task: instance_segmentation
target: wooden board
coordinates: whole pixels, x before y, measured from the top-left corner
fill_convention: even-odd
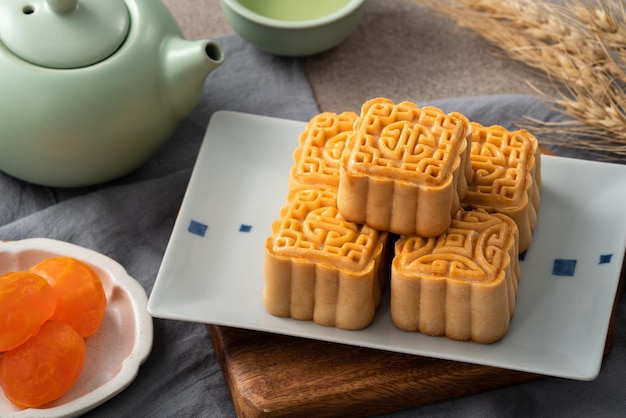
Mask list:
[[[252,331],[208,325],[208,329],[237,413],[240,417],[333,416],[367,416],[374,415],[502,387],[539,378],[535,375],[476,365],[342,345]]]
[[[239,417],[334,416],[370,416],[427,404],[539,379],[541,375],[453,361],[390,352],[235,328],[207,325],[210,337],[237,413]],[[609,352],[612,344],[616,310],[614,309],[605,352]],[[619,296],[625,279],[622,271]]]

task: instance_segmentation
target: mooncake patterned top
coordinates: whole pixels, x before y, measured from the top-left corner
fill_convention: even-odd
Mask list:
[[[348,137],[352,135],[354,122],[358,116],[355,112],[345,112],[338,114],[331,112],[324,112],[311,119],[299,138],[299,145],[294,153],[294,162],[291,172],[290,182],[294,187],[299,184],[318,185],[323,186],[338,187],[339,177],[339,165]]]
[[[476,122],[472,122],[471,162],[472,170],[468,183],[469,190],[466,196],[466,202],[470,204],[477,204],[498,209],[509,207],[517,208],[528,203],[528,191],[533,187],[533,183],[541,181],[539,177],[535,178],[536,168],[539,164],[538,143],[535,137],[526,130],[510,131],[501,126],[494,126],[486,127]]]
[[[274,222],[272,226],[273,232],[271,251],[276,254],[306,259],[311,262],[324,263],[348,270],[359,271],[369,268],[373,257],[381,254],[383,244],[386,239],[386,233],[382,233],[367,226],[346,221],[338,212],[336,205],[336,191],[332,189],[320,189],[300,187],[291,190],[288,195],[287,204],[280,210],[280,219]]]
[[[360,118],[356,121],[348,169],[369,175],[380,176],[422,184],[440,184],[446,182],[461,162],[460,154],[466,151],[467,144],[466,138],[470,131],[470,125],[466,117],[458,113],[447,114],[435,107],[420,107],[410,102],[395,104],[387,98],[377,98],[368,101],[363,105]]]
[[[444,279],[477,282],[487,282],[502,278],[501,274],[508,265],[517,265],[517,257],[518,233],[516,225],[509,217],[499,214],[489,214],[483,211],[460,211],[445,234],[435,238],[425,238],[417,236],[403,237],[397,244],[394,268],[411,276],[426,278]]]

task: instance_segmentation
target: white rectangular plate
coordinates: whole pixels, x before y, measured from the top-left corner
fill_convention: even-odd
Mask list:
[[[516,311],[507,335],[498,343],[483,345],[401,331],[391,324],[387,291],[373,324],[364,330],[348,331],[317,325],[311,322],[274,317],[265,311],[262,300],[265,239],[271,234],[271,225],[285,201],[293,152],[306,123],[223,111],[212,116],[179,214],[149,301],[148,310],[155,317],[236,327],[485,365],[582,380],[593,380],[599,372],[626,245],[626,166],[547,156],[542,159],[542,204],[532,244],[521,262],[522,277],[518,294]]]

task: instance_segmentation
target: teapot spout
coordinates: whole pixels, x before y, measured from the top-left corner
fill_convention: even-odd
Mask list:
[[[186,118],[196,106],[203,92],[203,83],[210,72],[220,66],[224,60],[224,53],[220,46],[212,40],[189,41],[179,38],[171,38],[165,46],[165,82],[174,113],[180,121]]]

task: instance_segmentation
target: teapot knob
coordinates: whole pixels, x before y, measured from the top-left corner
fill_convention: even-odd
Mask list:
[[[60,13],[68,13],[74,10],[78,7],[78,0],[47,0],[48,4],[53,11]]]
[[[126,4],[129,0],[0,0],[0,56],[4,57],[4,48],[8,49],[16,56],[25,61],[38,66],[60,69],[80,68],[90,66],[109,58],[124,42],[129,32],[131,16]],[[132,0],[134,4],[140,0]]]

